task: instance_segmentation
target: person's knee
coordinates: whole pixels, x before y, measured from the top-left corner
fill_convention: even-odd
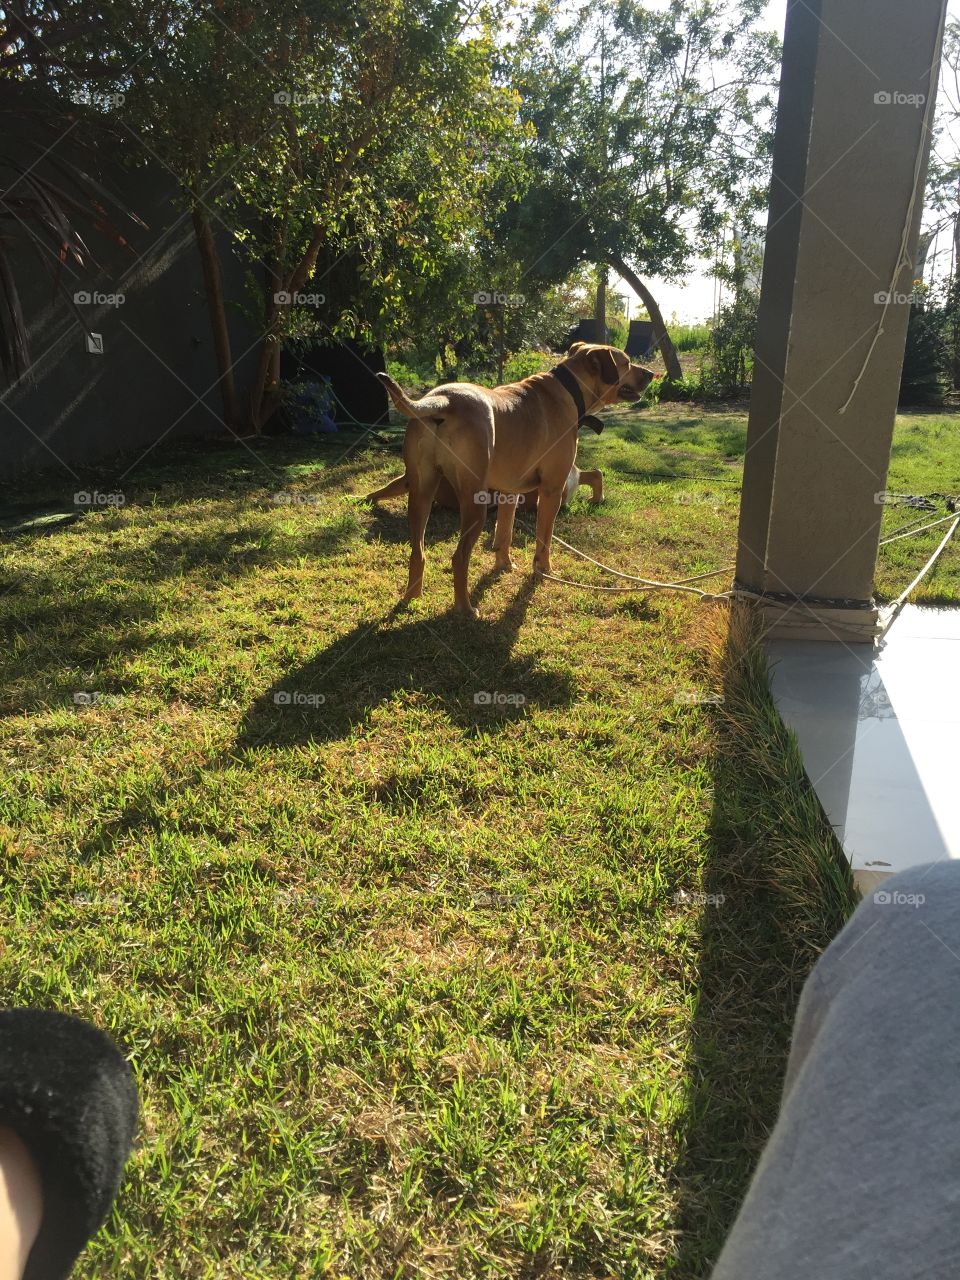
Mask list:
[[[900,971],[904,966],[916,963],[928,953],[935,954],[945,948],[960,954],[960,861],[945,861],[920,865],[888,878],[866,894],[848,923],[828,947],[815,968],[821,980],[830,984],[849,970],[851,962],[855,960],[857,969],[870,968],[878,982],[886,970]]]
[[[943,927],[960,943],[960,861],[947,860],[917,866],[886,879],[865,896],[856,913],[873,925],[895,920],[909,927],[921,919],[928,927]]]

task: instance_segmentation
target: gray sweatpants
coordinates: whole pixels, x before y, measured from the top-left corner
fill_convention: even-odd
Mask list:
[[[960,861],[925,865],[887,880],[877,894],[869,894],[811,972],[799,1003],[780,1112],[741,1209],[714,1270],[711,1280],[946,1280],[960,1276]]]

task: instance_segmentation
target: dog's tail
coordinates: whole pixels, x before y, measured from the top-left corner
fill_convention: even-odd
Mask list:
[[[385,386],[392,401],[399,412],[409,418],[432,419],[442,418],[449,411],[449,400],[446,395],[436,394],[425,397],[417,401],[412,401],[406,394],[397,382],[386,373],[382,372],[376,375]]]

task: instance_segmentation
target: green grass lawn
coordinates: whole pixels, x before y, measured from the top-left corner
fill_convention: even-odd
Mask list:
[[[426,597],[411,611],[395,612],[407,555],[403,504],[370,512],[353,499],[399,470],[396,455],[366,441],[337,440],[167,452],[117,484],[117,469],[83,476],[83,488],[124,492],[125,504],[43,532],[8,535],[4,547],[0,826],[0,978],[4,1001],[73,1010],[112,1031],[134,1063],[143,1099],[143,1133],[113,1216],[77,1271],[84,1277],[697,1277],[707,1273],[775,1112],[793,1008],[806,971],[849,908],[849,891],[792,745],[771,711],[747,622],[726,640],[727,607],[675,595],[608,596],[531,583],[529,530],[517,535],[521,573],[494,579],[485,543],[474,558],[481,621],[450,614],[454,516],[436,512],[429,528]],[[654,577],[685,576],[733,563],[745,417],[668,405],[642,414],[620,411],[604,436],[584,442],[582,460],[604,468],[610,500],[595,510],[580,496],[558,524],[559,535],[612,564]],[[957,418],[903,418],[889,488],[960,490]],[[937,536],[893,544],[879,579],[888,596],[907,583]],[[960,558],[952,550],[925,590],[934,598],[956,599]],[[70,505],[74,480],[18,493],[18,501]],[[556,572],[599,582],[594,569],[558,552]]]
[[[931,412],[899,416],[892,450],[889,476],[885,489],[899,493],[920,494],[938,492],[960,497],[960,416]],[[914,578],[947,532],[949,524],[941,524],[914,537],[903,538],[880,549],[876,593],[880,599],[894,599]],[[953,604],[960,600],[960,534],[959,530],[952,544],[945,551],[929,575],[910,599],[915,603]],[[917,522],[935,521],[946,513],[941,503],[936,512],[926,513],[903,507],[888,507],[884,516],[884,536]]]

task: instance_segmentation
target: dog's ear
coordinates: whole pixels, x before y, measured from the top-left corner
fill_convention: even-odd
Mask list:
[[[576,341],[567,350],[567,356],[572,356],[576,354],[587,346],[587,344],[581,341]]]
[[[590,358],[594,370],[605,384],[612,385],[620,381],[620,373],[618,369],[610,347],[604,347],[593,352]]]

